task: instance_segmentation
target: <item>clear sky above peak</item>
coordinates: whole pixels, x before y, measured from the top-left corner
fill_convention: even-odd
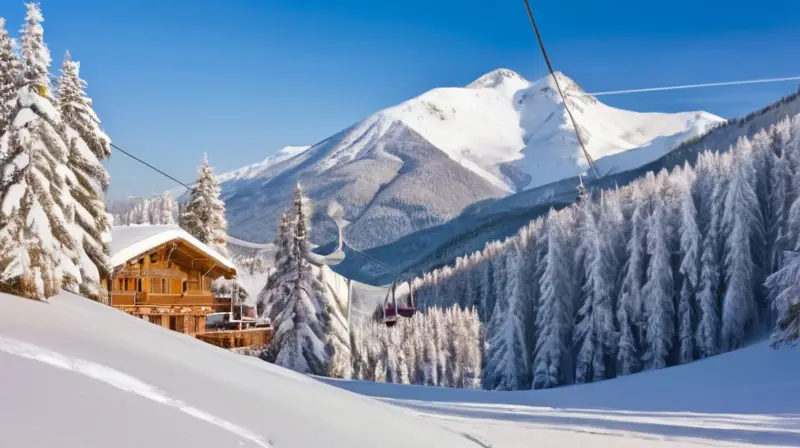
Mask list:
[[[508,68],[533,81],[547,73],[521,1],[435,0],[378,1],[370,0],[169,0],[41,0],[46,41],[52,52],[55,74],[67,48],[78,61],[103,125],[115,143],[190,183],[205,151],[218,173],[259,161],[285,146],[313,144],[384,107],[391,106],[438,86],[463,86],[495,68]],[[665,2],[575,0],[571,2],[532,0],[532,4],[554,66],[576,81],[587,92],[667,85],[800,75],[800,58],[795,57],[800,40],[800,2],[789,0],[676,0]],[[743,115],[797,89],[797,83],[781,83],[603,97],[605,103],[630,110],[671,112],[702,109],[724,117]],[[175,187],[173,183],[119,153],[107,164],[112,177],[111,198],[148,194]],[[6,0],[0,10],[12,35],[16,35],[26,11],[22,0]]]

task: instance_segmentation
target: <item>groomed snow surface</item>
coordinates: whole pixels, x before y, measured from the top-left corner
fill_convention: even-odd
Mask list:
[[[326,379],[322,382],[277,367],[254,358],[234,354],[64,292],[45,304],[0,294],[0,432],[3,446],[34,448],[111,447],[365,447],[523,447],[800,446],[800,357],[797,349],[774,350],[762,344],[688,365],[594,384],[542,391],[503,393],[380,384]],[[342,389],[377,398],[360,396]]]
[[[461,435],[387,405],[339,389],[251,357],[234,354],[69,293],[63,293],[43,303],[2,294],[0,300],[0,446],[33,448],[184,447],[202,448],[243,447],[342,448],[403,447],[475,447],[474,443]],[[399,433],[395,428],[414,428]]]

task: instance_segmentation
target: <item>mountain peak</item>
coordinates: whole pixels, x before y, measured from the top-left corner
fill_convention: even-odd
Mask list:
[[[564,93],[567,94],[567,92],[574,94],[579,93],[584,93],[580,86],[572,79],[560,71],[555,71],[553,76],[549,75],[549,74],[535,82],[533,85],[533,89],[543,90],[548,88],[556,90],[556,85],[554,81],[554,76],[558,82],[558,84]]]
[[[466,86],[469,88],[495,88],[508,82],[519,83],[527,83],[527,80],[517,73],[509,69],[499,68],[483,75],[471,83]]]

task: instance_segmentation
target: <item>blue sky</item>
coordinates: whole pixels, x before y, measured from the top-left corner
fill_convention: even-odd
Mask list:
[[[260,160],[283,146],[312,144],[378,110],[437,87],[463,85],[499,66],[512,69],[533,80],[546,74],[521,0],[406,0],[401,2],[366,0],[70,0],[41,0],[46,40],[53,54],[55,73],[67,48],[82,65],[82,73],[104,126],[114,142],[189,183],[205,151],[219,173]],[[800,4],[797,0],[673,0],[665,3],[634,0],[531,0],[554,65],[590,91],[800,75],[800,58],[796,57],[800,41]],[[602,97],[612,106],[642,111],[676,111],[702,109],[727,117],[744,114],[796,89],[797,83],[787,83]],[[141,195],[174,187],[172,183],[118,153],[107,166],[112,176],[111,196]],[[25,15],[23,1],[5,0],[0,9],[14,35]]]

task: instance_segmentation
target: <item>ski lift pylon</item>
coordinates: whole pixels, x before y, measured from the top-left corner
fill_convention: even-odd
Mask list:
[[[384,300],[383,313],[384,323],[387,327],[391,327],[396,324],[400,317],[409,318],[413,317],[416,312],[415,302],[413,288],[411,281],[406,281],[409,287],[409,292],[406,298],[405,303],[398,305],[396,291],[397,282],[395,279],[391,285]]]

